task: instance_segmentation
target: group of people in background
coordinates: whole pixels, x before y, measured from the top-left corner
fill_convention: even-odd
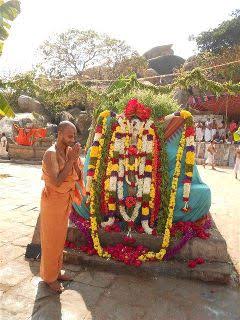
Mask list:
[[[196,142],[210,142],[214,140],[217,143],[233,143],[237,144],[240,143],[240,125],[237,121],[233,120],[231,121],[229,125],[227,125],[223,120],[219,125],[216,120],[212,120],[212,121],[208,118],[206,122],[200,121],[196,122],[195,125],[195,138]]]
[[[215,169],[215,159],[217,151],[216,147],[216,143],[227,143],[236,145],[235,156],[234,174],[236,179],[240,170],[240,123],[234,120],[231,121],[228,125],[222,120],[220,124],[215,120],[210,121],[209,117],[206,122],[199,121],[195,123],[195,138],[196,142],[207,142],[210,144],[206,146],[206,151],[203,164],[204,168],[207,164],[211,166],[214,171]]]

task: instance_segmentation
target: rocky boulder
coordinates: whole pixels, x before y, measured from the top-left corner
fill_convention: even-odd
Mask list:
[[[62,111],[60,114],[59,119],[61,121],[67,121],[74,122],[74,118],[71,113],[70,113],[66,111]]]
[[[81,113],[76,120],[75,124],[77,128],[79,135],[79,139],[82,144],[85,144],[89,134],[89,129],[91,125],[91,120],[92,122],[91,116],[85,112],[81,112]]]
[[[159,84],[159,78],[155,77],[160,75],[154,70],[155,69],[150,68],[148,69],[147,70],[145,74],[145,77],[150,77],[150,78],[146,80],[151,83],[156,85]]]
[[[19,107],[22,112],[33,112],[40,113],[44,111],[43,107],[40,102],[30,97],[25,95],[20,95],[18,99],[18,103]]]
[[[81,109],[77,107],[75,107],[67,109],[67,112],[72,115],[72,117],[76,118],[84,111],[82,110]]]
[[[158,74],[162,75],[169,74],[173,73],[174,69],[176,69],[183,65],[185,60],[182,58],[178,56],[173,55],[169,55],[167,56],[163,56],[159,57],[149,60],[149,67],[155,70]]]
[[[174,51],[172,49],[172,44],[168,44],[170,45],[164,45],[155,47],[144,53],[143,55],[147,60],[155,58],[161,56],[169,55],[173,55],[174,53]]]

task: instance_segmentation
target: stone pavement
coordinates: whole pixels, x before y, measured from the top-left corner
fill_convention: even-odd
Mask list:
[[[0,305],[0,320],[21,320],[25,319],[42,320],[93,320],[134,320],[143,319],[156,320],[168,318],[170,320],[215,320],[240,320],[240,310],[239,305],[240,293],[238,289],[224,286],[193,281],[165,277],[151,278],[138,278],[131,274],[127,275],[117,275],[84,268],[80,266],[69,265],[65,266],[73,276],[75,281],[66,284],[66,291],[60,296],[50,292],[38,276],[39,263],[24,260],[25,247],[31,240],[39,209],[39,199],[41,187],[39,166],[7,164],[0,164]],[[240,227],[239,229],[240,212],[238,199],[240,194],[240,181],[234,180],[231,169],[224,169],[214,172],[209,169],[200,168],[203,180],[207,182],[212,189],[213,197],[212,213],[217,226],[227,241],[229,253],[239,271],[240,251],[239,247]]]

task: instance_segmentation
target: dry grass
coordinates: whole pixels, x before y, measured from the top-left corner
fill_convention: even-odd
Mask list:
[[[11,175],[7,174],[0,174],[0,179],[11,177]]]

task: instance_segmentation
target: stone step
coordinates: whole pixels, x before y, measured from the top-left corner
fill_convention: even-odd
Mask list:
[[[234,270],[231,263],[223,262],[207,262],[201,265],[197,265],[194,269],[190,269],[187,265],[187,261],[180,261],[176,260],[157,262],[145,262],[139,267],[128,266],[120,262],[110,259],[106,259],[95,256],[89,256],[84,253],[66,248],[64,251],[64,262],[71,264],[80,265],[88,268],[92,268],[103,271],[110,272],[117,274],[133,274],[139,276],[148,276],[150,277],[167,276],[200,280],[207,282],[215,282],[225,284],[234,284]]]
[[[225,241],[217,229],[214,227],[208,231],[211,235],[209,239],[205,240],[198,238],[194,238],[188,242],[182,249],[175,257],[179,260],[187,260],[194,259],[198,257],[201,257],[210,262],[220,262],[225,263],[231,261],[227,252],[227,246]],[[140,244],[145,246],[151,250],[156,252],[159,251],[160,245],[162,242],[162,236],[150,236],[146,234],[133,233],[133,236],[136,240],[135,246]],[[110,233],[106,232],[102,229],[100,229],[99,232],[100,241],[103,246],[110,245],[115,245],[123,242],[123,236],[127,234],[123,232],[117,233]],[[75,243],[78,245],[86,244],[86,241],[83,235],[78,230],[74,225],[68,228],[67,240]],[[171,243],[171,247],[180,240],[173,239]]]

